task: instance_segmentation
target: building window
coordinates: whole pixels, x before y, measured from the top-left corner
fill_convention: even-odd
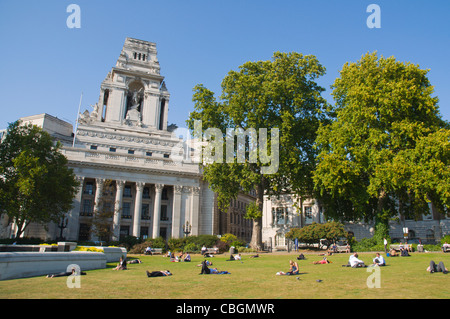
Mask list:
[[[93,182],[87,182],[85,186],[84,191],[83,193],[86,194],[93,195],[94,193],[94,187]]]
[[[82,211],[82,215],[88,215],[86,216],[92,215],[93,208],[92,205],[92,200],[88,199],[84,199],[83,202]]]
[[[131,190],[131,186],[128,185],[124,187],[124,190],[123,197],[126,197],[131,198],[132,197]]]
[[[129,231],[130,227],[128,226],[121,226],[120,229],[120,237],[122,238],[128,236],[129,236]]]
[[[149,234],[149,227],[141,227],[140,230],[140,235],[142,239],[144,239],[148,238]]]
[[[144,187],[143,189],[143,193],[142,197],[145,199],[149,199],[150,197],[150,188],[148,187]]]
[[[88,241],[90,236],[90,226],[89,224],[81,223],[80,224],[78,237],[79,241]]]
[[[152,152],[148,151],[146,152],[146,156],[152,156]]]
[[[161,205],[161,215],[160,220],[163,221],[168,221],[169,219],[167,215],[167,205]]]
[[[313,220],[312,215],[312,208],[311,206],[307,206],[307,208],[306,206],[304,210],[305,216],[305,224],[311,224]]]
[[[136,152],[134,150],[128,150],[128,154],[132,155]]]
[[[116,152],[116,148],[112,147],[110,147],[109,150],[111,152]]]
[[[131,217],[131,203],[129,202],[124,202],[122,208],[122,218],[126,219],[130,219]]]
[[[435,242],[435,238],[434,231],[432,229],[428,229],[426,232],[426,239],[428,243],[433,243]]]
[[[91,145],[90,148],[92,150],[97,150],[97,145]]]
[[[146,220],[150,220],[150,208],[149,204],[142,204],[142,210],[141,219]]]
[[[289,217],[288,215],[288,211],[287,207],[275,207],[277,208],[272,208],[273,220],[274,225],[283,225],[288,224]]]
[[[168,195],[167,188],[163,188],[162,193],[162,200],[168,200]]]

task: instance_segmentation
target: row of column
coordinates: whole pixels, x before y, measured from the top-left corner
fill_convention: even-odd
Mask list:
[[[172,233],[172,237],[179,238],[182,233],[182,227],[181,223],[182,217],[182,193],[186,186],[178,185],[173,185]],[[191,228],[190,234],[194,235],[198,235],[199,217],[199,199],[200,187],[188,187],[191,191],[191,200],[188,202],[190,207],[185,207],[184,219],[189,221]],[[115,201],[113,221],[113,240],[118,240],[120,236],[120,224],[121,218],[120,213],[122,209],[124,188],[126,183],[126,180],[115,180],[116,186]],[[140,231],[142,207],[143,190],[146,182],[136,182],[136,193],[132,229],[132,235],[136,237],[140,237]],[[154,184],[155,189],[155,193],[153,214],[152,237],[156,238],[160,236],[161,201],[164,184]],[[69,229],[69,238],[77,237],[77,232],[79,225],[79,215],[83,191],[84,177],[77,177],[80,184],[74,207],[72,211],[71,222]],[[97,178],[93,212],[98,213],[100,209],[101,197],[103,193],[106,179]]]

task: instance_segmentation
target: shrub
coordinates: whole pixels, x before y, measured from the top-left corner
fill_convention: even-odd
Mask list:
[[[187,243],[187,239],[185,238],[170,238],[168,241],[168,247],[170,251],[182,251],[186,248],[184,248]]]
[[[245,253],[256,252],[256,250],[252,248],[240,247],[238,247],[238,252],[241,253]]]
[[[197,236],[192,236],[186,237],[186,242],[189,243],[194,243],[200,246],[200,247],[204,245],[207,247],[212,247],[216,245],[218,241],[218,239],[216,235],[199,235]]]
[[[229,233],[222,235],[220,239],[222,241],[228,243],[230,243],[238,240],[237,236],[236,236],[232,234]]]
[[[188,243],[188,244],[184,246],[183,251],[186,252],[192,253],[196,253],[200,252],[201,248],[200,246],[194,243]]]
[[[163,252],[165,250],[166,244],[165,240],[161,237],[157,237],[159,238],[151,239],[147,239],[146,241],[139,243],[136,244],[129,249],[126,249],[132,254],[142,254],[144,253],[146,248],[149,246],[153,248],[163,248]]]
[[[236,247],[236,248],[245,246],[245,243],[244,242],[239,240],[236,240],[230,243],[232,244],[229,245]]]
[[[94,247],[77,246],[73,251],[80,251],[97,252],[105,252],[103,251],[105,250]]]

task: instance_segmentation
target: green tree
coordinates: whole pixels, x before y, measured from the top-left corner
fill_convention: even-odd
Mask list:
[[[226,211],[231,199],[236,197],[239,191],[256,191],[256,209],[252,208],[248,210],[247,217],[253,219],[251,247],[255,249],[261,249],[261,221],[264,195],[291,192],[300,195],[310,194],[312,190],[312,173],[315,163],[316,151],[313,147],[319,123],[325,119],[326,101],[320,94],[325,90],[314,81],[325,73],[325,69],[313,55],[305,56],[299,53],[285,53],[275,52],[271,61],[246,62],[236,71],[230,71],[223,80],[221,100],[217,101],[213,92],[201,85],[195,86],[193,98],[195,109],[191,114],[187,122],[190,129],[194,131],[194,137],[203,140],[213,133],[220,132],[207,141],[217,141],[229,139],[234,142],[238,139],[228,129],[241,129],[247,132],[254,130],[261,136],[261,130],[267,129],[267,133],[275,132],[267,141],[267,156],[257,153],[250,145],[250,138],[243,148],[238,147],[237,141],[231,152],[235,156],[233,160],[220,160],[231,150],[220,144],[210,153],[217,161],[203,162],[204,177],[208,182],[211,189],[217,193],[219,206],[222,211]],[[195,120],[201,121],[204,138],[195,133]],[[271,157],[275,170],[266,171],[269,162],[267,157]],[[245,150],[245,161],[238,153]],[[262,147],[260,139],[259,151]]]
[[[365,55],[356,63],[346,63],[332,86],[335,105],[333,109],[334,119],[332,123],[320,127],[318,131],[317,146],[320,151],[314,178],[317,195],[326,206],[326,214],[334,219],[347,220],[362,219],[385,223],[399,210],[403,213],[420,215],[428,211],[427,201],[433,199],[442,204],[449,204],[449,152],[448,125],[439,114],[437,97],[432,97],[433,89],[427,77],[428,70],[422,70],[415,64],[398,62],[394,57],[387,58],[379,57],[375,53]]]
[[[20,237],[23,232],[31,222],[45,224],[49,222],[59,222],[62,216],[71,209],[73,199],[79,184],[72,171],[67,165],[67,158],[59,151],[61,146],[60,142],[55,143],[50,135],[35,125],[22,125],[18,120],[8,126],[6,136],[0,145],[0,213],[6,213],[17,226],[16,237]]]
[[[333,221],[322,224],[316,223],[314,222],[311,224],[301,228],[293,228],[287,233],[285,237],[292,240],[296,239],[300,242],[308,244],[315,244],[320,243],[320,239],[324,239],[331,243],[341,238],[345,237],[347,233],[341,223]]]

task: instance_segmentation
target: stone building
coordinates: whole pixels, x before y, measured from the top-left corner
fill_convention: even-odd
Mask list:
[[[218,212],[214,210],[214,194],[203,180],[200,166],[183,155],[184,142],[169,129],[167,124],[170,95],[160,71],[155,43],[127,38],[116,64],[101,83],[99,99],[91,111],[87,110],[80,114],[74,134],[71,124],[46,114],[22,118],[22,122],[30,122],[42,127],[62,143],[62,151],[81,184],[73,204],[73,209],[67,213],[67,226],[62,233],[66,240],[99,240],[91,230],[93,217],[97,212],[111,211],[112,239],[117,240],[122,236],[129,235],[140,237],[183,237],[188,230],[190,235],[213,234],[217,224]],[[30,225],[23,236],[55,239],[61,233],[57,225],[53,224],[46,227]],[[10,237],[14,232],[14,226],[2,217],[2,237]]]
[[[279,197],[273,197],[265,196],[263,208],[263,224],[262,239],[266,247],[269,247],[276,250],[286,250],[288,243],[285,234],[292,228],[300,228],[308,225],[314,222],[321,223],[326,222],[324,215],[324,208],[319,201],[308,198],[302,201],[294,195],[286,194]],[[430,202],[429,207],[429,214],[423,214],[420,220],[412,220],[399,215],[390,222],[390,237],[393,239],[403,240],[404,236],[403,229],[408,228],[408,238],[420,239],[425,244],[429,243],[433,244],[444,236],[450,234],[450,218],[442,215],[437,212],[434,206]],[[374,223],[366,223],[358,221],[344,223],[345,230],[352,234],[358,242],[363,238],[371,238],[374,234]]]
[[[217,219],[218,221],[215,233],[218,234],[227,234],[227,233],[235,235],[241,240],[247,243],[251,241],[253,226],[253,220],[245,218],[247,206],[252,202],[256,202],[255,192],[253,191],[248,193],[240,192],[236,198],[231,200],[227,212],[220,212]],[[217,205],[217,198],[215,201],[215,211],[219,212]]]

